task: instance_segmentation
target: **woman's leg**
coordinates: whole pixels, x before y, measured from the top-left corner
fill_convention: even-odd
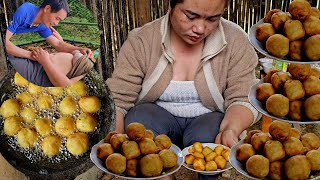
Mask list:
[[[192,145],[193,143],[197,141],[205,143],[214,143],[216,135],[218,134],[220,125],[222,120],[224,116],[224,114],[219,112],[210,112],[212,113],[207,113],[203,115],[188,120],[183,136],[183,143],[185,147]]]
[[[174,116],[171,115],[168,111],[161,107],[153,103],[144,103],[131,108],[125,117],[125,129],[130,123],[135,122],[143,123],[147,130],[148,129],[152,130],[155,136],[159,135],[160,134],[164,134],[168,135],[171,139],[172,143],[176,144],[177,146],[182,147],[182,131],[183,133],[181,126]]]

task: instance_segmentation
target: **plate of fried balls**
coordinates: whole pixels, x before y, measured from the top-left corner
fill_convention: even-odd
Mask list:
[[[136,122],[129,124],[126,129],[126,134],[118,133],[114,131],[108,133],[106,137],[98,143],[92,147],[90,155],[91,160],[98,168],[107,173],[124,179],[157,179],[165,177],[172,174],[180,169],[181,166],[184,161],[181,150],[178,146],[172,144],[171,140],[167,135],[161,134],[155,137],[151,130],[146,130],[143,124]]]
[[[292,1],[288,7],[288,12],[284,12],[279,9],[272,9],[265,14],[267,15],[250,28],[249,39],[250,43],[262,54],[270,58],[291,63],[299,63],[303,64],[314,63],[320,63],[320,57],[319,53],[320,47],[320,11],[316,7],[312,7],[308,1],[302,0]]]
[[[233,167],[231,165],[228,161],[229,161],[230,148],[220,144],[195,142],[192,146],[187,147],[182,150],[182,154],[185,158],[185,163],[184,161],[183,166],[192,171],[207,175],[213,175],[221,173]]]
[[[288,72],[273,70],[269,71],[263,79],[259,82],[251,87],[248,98],[251,104],[260,112],[274,119],[276,119],[291,123],[302,124],[313,124],[320,123],[320,68],[311,66],[310,64],[295,64],[291,63],[288,67]]]
[[[270,124],[269,133],[263,132],[260,130],[253,130],[249,131],[246,137],[234,146],[231,149],[230,158],[230,162],[235,169],[243,175],[251,179],[287,179],[291,180],[296,179],[319,179],[320,161],[320,152],[318,149],[320,146],[320,137],[313,133],[308,133],[302,134],[297,128],[292,128],[290,124],[286,122],[275,120]]]

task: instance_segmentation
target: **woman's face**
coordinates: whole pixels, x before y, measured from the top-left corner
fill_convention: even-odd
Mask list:
[[[223,13],[225,5],[225,0],[184,0],[184,3],[179,3],[171,10],[170,15],[170,20],[172,29],[174,33],[186,43],[192,45],[197,44],[201,42],[211,33],[216,30],[219,24],[219,21]]]

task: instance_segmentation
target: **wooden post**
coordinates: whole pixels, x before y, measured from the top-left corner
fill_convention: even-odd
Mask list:
[[[150,7],[151,9],[150,0],[135,0],[135,5],[136,9],[135,10],[136,14],[136,18],[137,26],[139,27],[145,24],[146,23],[151,21],[151,14]]]
[[[7,72],[7,64],[5,48],[5,39],[6,25],[5,18],[4,5],[4,1],[0,1],[0,33],[1,37],[0,42],[0,79],[1,81]]]

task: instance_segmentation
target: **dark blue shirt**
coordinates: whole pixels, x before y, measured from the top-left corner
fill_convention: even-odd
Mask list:
[[[36,17],[40,9],[40,8],[28,2],[27,2],[23,4],[18,8],[9,22],[8,26],[8,30],[14,34],[18,34],[32,32],[38,32],[41,37],[46,38],[53,34],[52,33],[51,29],[47,27],[43,24],[42,23],[36,26],[32,25],[32,24]]]

